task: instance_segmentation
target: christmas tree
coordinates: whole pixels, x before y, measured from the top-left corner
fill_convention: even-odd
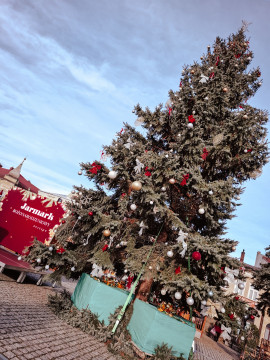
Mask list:
[[[200,310],[201,302],[211,297],[213,302],[222,301],[224,290],[224,270],[226,266],[233,268],[240,265],[228,255],[235,250],[237,242],[226,238],[226,222],[233,217],[245,181],[256,178],[267,161],[266,129],[267,113],[250,105],[248,101],[261,86],[261,74],[259,68],[253,69],[249,68],[253,55],[243,27],[226,40],[217,37],[212,49],[209,45],[200,62],[195,62],[190,66],[184,66],[178,91],[169,90],[169,98],[165,105],[158,105],[153,112],[147,107],[144,111],[139,104],[133,110],[137,117],[134,125],[143,127],[141,132],[126,123],[110,146],[104,146],[101,161],[81,163],[81,172],[94,184],[94,188],[75,187],[69,215],[58,228],[54,242],[50,248],[36,241],[27,258],[55,270],[51,277],[63,276],[78,278],[83,272],[90,273],[95,265],[116,274],[119,279],[135,280],[143,267],[143,272],[135,295],[146,302],[153,293],[160,298],[168,296],[180,306],[186,307],[193,304]]]
[[[264,315],[267,311],[267,313],[270,317],[270,296],[269,298],[270,290],[270,263],[269,261],[265,264],[261,264],[261,269],[256,272],[255,275],[255,280],[253,284],[253,285],[256,289],[260,290],[260,296],[259,298],[257,307],[263,312]],[[266,256],[269,260],[270,258],[270,246],[266,248]]]

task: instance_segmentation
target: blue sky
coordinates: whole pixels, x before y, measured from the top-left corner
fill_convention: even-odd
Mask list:
[[[269,0],[229,0],[225,1],[211,0],[101,0],[97,1],[85,0],[0,0],[0,162],[6,167],[17,165],[27,155],[27,160],[23,167],[23,175],[42,190],[66,194],[70,192],[73,184],[90,186],[88,182],[77,174],[80,162],[98,160],[103,145],[110,144],[124,121],[133,124],[136,117],[132,114],[133,105],[139,103],[152,109],[161,102],[166,103],[169,89],[177,90],[183,64],[190,64],[204,53],[208,44],[212,45],[216,36],[225,37],[239,28],[243,19],[251,23],[248,34],[255,56],[252,65],[261,67],[263,85],[250,104],[269,111],[270,79],[269,58],[270,26],[269,22],[270,4]],[[261,177],[246,184],[246,190],[241,199],[242,206],[236,212],[237,217],[228,223],[228,236],[240,242],[235,255],[239,256],[242,249],[246,249],[246,262],[253,264],[257,251],[264,252],[264,248],[269,244],[269,185],[270,166],[267,164]]]

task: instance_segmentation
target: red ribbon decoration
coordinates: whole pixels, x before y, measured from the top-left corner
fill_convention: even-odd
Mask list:
[[[127,288],[130,289],[132,282],[134,278],[134,276],[130,277],[129,275],[127,282]]]
[[[180,184],[182,186],[186,185],[187,183],[188,178],[189,180],[189,174],[187,174],[183,176],[183,180],[182,181]]]
[[[220,60],[219,56],[217,56],[216,63],[215,65],[217,66]]]
[[[209,75],[209,79],[213,79],[215,75],[215,73],[213,72]]]
[[[194,119],[193,115],[189,115],[188,117],[188,121],[191,123],[194,123],[195,121],[195,117]]]
[[[230,314],[228,315],[232,321],[234,318],[234,314]]]
[[[172,108],[169,108],[169,117],[171,113],[172,112]]]
[[[102,249],[103,252],[107,250],[108,248],[108,244],[105,244],[103,248]]]
[[[150,176],[152,175],[150,171],[146,171],[145,174],[145,175],[149,177]]]
[[[247,152],[252,152],[252,149],[247,149]]]
[[[177,274],[181,273],[181,270],[179,265],[175,270],[175,274],[177,275]]]
[[[91,172],[93,174],[97,174],[97,171],[101,169],[101,165],[99,165],[94,162],[91,164],[92,168],[88,171]]]
[[[180,81],[179,87],[182,87],[182,81]]]
[[[205,147],[203,150],[203,154],[201,156],[203,160],[207,160],[206,159],[209,154],[209,153]]]

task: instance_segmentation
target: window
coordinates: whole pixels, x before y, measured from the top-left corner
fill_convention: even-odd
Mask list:
[[[248,295],[248,298],[254,301],[257,299],[258,295],[258,291],[256,290],[251,286],[250,287]]]

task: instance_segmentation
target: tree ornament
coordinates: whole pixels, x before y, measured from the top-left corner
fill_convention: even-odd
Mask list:
[[[192,123],[188,123],[187,126],[189,129],[193,129],[193,124]]]
[[[78,171],[78,175],[82,175],[82,171]]]
[[[221,313],[225,313],[226,311],[224,307],[223,307],[220,309]]]
[[[198,211],[200,215],[201,213],[201,215],[205,213],[205,212],[204,208],[200,208]]]
[[[107,245],[106,243],[102,249],[103,253],[105,251],[107,251],[108,247],[108,243]]]
[[[242,290],[246,287],[245,286],[244,283],[239,283],[238,286],[239,289]]]
[[[169,257],[173,257],[173,251],[171,250],[170,249],[167,253],[168,258]]]
[[[142,163],[137,159],[136,160],[136,166],[134,168],[136,174],[140,174],[142,169],[144,168],[144,164]]]
[[[211,195],[213,195],[213,191],[211,189],[209,192],[209,195],[213,196]]]
[[[135,211],[137,207],[136,204],[131,204],[130,207],[132,211]]]
[[[240,200],[241,199],[240,196],[236,196],[236,200]]]
[[[152,201],[148,202],[151,204],[149,205],[153,205],[154,202]]]
[[[254,320],[255,318],[255,316],[251,314],[250,317],[251,320]]]
[[[245,337],[243,336],[241,336],[241,341],[244,341],[245,339]]]
[[[239,296],[235,296],[234,298],[237,302],[239,300]]]
[[[49,269],[49,265],[46,265],[45,268],[47,271]]]
[[[167,293],[166,289],[162,289],[161,291],[161,295],[164,295],[162,296],[166,295],[166,291]]]
[[[93,212],[91,211],[89,212],[88,213],[89,216],[93,216]]]
[[[191,306],[194,304],[194,299],[192,297],[188,297],[186,300],[187,304]]]
[[[203,306],[206,306],[207,302],[206,300],[202,300],[201,303]]]
[[[232,313],[228,315],[232,321],[234,318],[234,313],[233,315]]]
[[[177,274],[181,273],[181,269],[179,265],[175,270],[175,274],[177,275]]]
[[[246,320],[250,317],[248,315],[244,315],[244,317]]]
[[[223,92],[227,93],[228,91],[228,90],[225,86],[223,89]]]
[[[63,225],[64,224],[67,222],[64,220],[61,221]]]
[[[260,82],[259,81],[258,86],[261,86],[262,84],[262,82]]]
[[[112,170],[108,173],[108,177],[111,179],[115,179],[117,176],[117,172]]]
[[[235,250],[236,252],[236,247],[234,245],[232,248],[233,253]]]
[[[22,256],[18,256],[17,260],[18,259],[20,262],[22,260]]]
[[[201,79],[199,82],[202,83],[206,83],[209,78],[203,74],[200,75]]]
[[[72,190],[71,193],[74,194],[75,194],[75,190]]]
[[[209,290],[211,291],[208,291],[208,296],[211,297],[213,296],[213,291]]]
[[[244,119],[248,119],[248,115],[246,114],[244,114],[243,117]]]
[[[142,117],[138,117],[135,122],[134,121],[135,126],[139,126],[144,123],[144,118]]]
[[[177,300],[180,300],[182,296],[180,292],[177,291],[174,295]]]
[[[142,186],[141,182],[139,181],[134,181],[131,186],[132,190],[137,191],[141,190]]]
[[[75,271],[75,267],[73,265],[73,268],[72,266],[70,270],[73,272]]]
[[[169,183],[171,184],[175,184],[176,180],[174,178],[170,178],[172,179],[169,179]]]
[[[145,222],[141,221],[139,225],[140,227],[139,233],[137,233],[141,236],[142,236],[143,230],[149,227],[143,223]]]
[[[154,269],[153,268],[150,264],[149,269],[150,270]]]
[[[207,97],[205,97],[204,100],[207,101],[210,99]]]
[[[124,273],[127,273],[129,271],[126,269],[125,268]]]
[[[197,261],[201,260],[201,255],[198,251],[194,251],[192,254],[192,258]]]
[[[37,263],[41,263],[41,259],[39,258],[37,258],[36,261]]]
[[[161,189],[161,191],[165,192],[166,191],[166,187],[163,186]]]
[[[111,235],[111,233],[109,229],[105,229],[103,232],[103,234],[106,238],[107,237]]]

